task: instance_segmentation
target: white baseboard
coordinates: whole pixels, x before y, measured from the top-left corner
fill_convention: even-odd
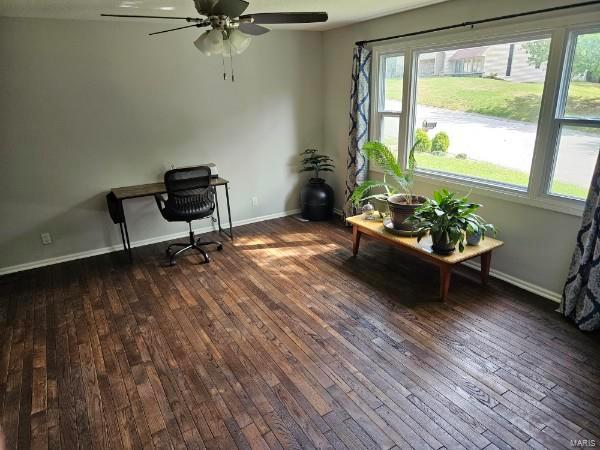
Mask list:
[[[122,250],[122,245],[118,244],[101,248],[35,261],[17,265],[4,267],[0,268],[0,275],[12,273],[65,262],[113,252]],[[558,303],[560,303],[562,295],[542,287],[513,276],[491,268],[490,275],[530,292]],[[300,213],[300,209],[296,209],[232,222],[234,227],[288,216]],[[186,237],[188,233],[182,232],[135,241],[131,243],[132,248],[171,240]],[[207,226],[193,230],[197,234],[214,231],[214,226]],[[479,264],[468,260],[465,265],[474,269],[479,270]],[[334,208],[334,213],[341,216],[343,211]]]
[[[49,258],[11,266],[3,267],[0,268],[0,276],[8,274],[60,263],[94,256],[122,250],[123,248],[122,243],[110,246]],[[234,227],[293,215],[299,213],[301,209],[295,209],[277,213],[232,222]],[[131,242],[131,247],[138,247],[180,238],[188,236],[188,232],[182,232],[167,235],[163,235],[155,237]],[[200,228],[194,229],[194,232],[200,234],[216,230],[214,226],[207,226]]]
[[[490,272],[490,276],[504,281],[522,289],[540,296],[558,303],[561,303],[562,294],[555,292],[534,284],[513,276],[491,268]],[[480,265],[472,261],[467,261],[462,264],[477,270],[480,270]]]

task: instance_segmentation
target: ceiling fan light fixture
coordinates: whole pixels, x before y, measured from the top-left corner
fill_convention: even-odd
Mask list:
[[[236,29],[234,29],[229,32],[228,37],[228,43],[225,43],[225,49],[226,53],[229,53],[229,48],[231,49],[231,53],[235,55],[240,54],[247,49],[251,42],[251,37]]]
[[[207,56],[222,54],[224,53],[223,36],[223,32],[217,29],[213,29],[205,32],[193,43],[199,51],[203,54]]]

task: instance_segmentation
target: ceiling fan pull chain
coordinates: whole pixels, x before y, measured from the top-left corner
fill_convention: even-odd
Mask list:
[[[230,61],[231,77],[231,81],[232,83],[235,82],[234,71],[233,59],[233,55],[231,45],[231,41],[232,40],[228,39],[229,51]]]
[[[226,80],[227,80],[227,77],[225,63],[225,58],[223,54],[221,54],[222,59],[223,75],[223,79]]]

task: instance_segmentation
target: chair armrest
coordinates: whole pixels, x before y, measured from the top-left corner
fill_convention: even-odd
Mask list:
[[[154,194],[154,197],[158,207],[161,212],[164,208],[165,203],[166,205],[166,201],[164,198],[161,194]]]

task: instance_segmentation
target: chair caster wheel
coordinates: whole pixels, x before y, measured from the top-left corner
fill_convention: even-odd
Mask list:
[[[220,244],[217,246],[217,250],[220,251],[224,250],[223,249],[223,245],[221,244]]]

